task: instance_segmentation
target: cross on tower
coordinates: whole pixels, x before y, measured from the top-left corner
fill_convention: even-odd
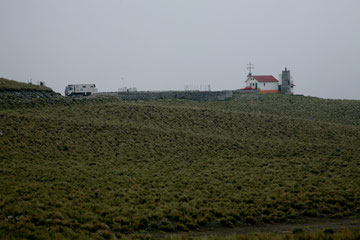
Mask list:
[[[248,68],[247,66],[247,68],[249,71],[249,75],[251,76],[252,75],[251,70],[254,69],[254,64],[251,63],[251,60],[248,65],[247,63]]]

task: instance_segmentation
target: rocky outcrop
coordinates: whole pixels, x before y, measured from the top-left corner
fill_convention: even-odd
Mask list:
[[[47,87],[30,84],[26,83],[18,82],[13,80],[9,80],[4,78],[0,78],[0,100],[3,101],[19,101],[23,100],[28,101],[41,98],[56,98],[61,97],[61,94],[55,92],[51,89]]]
[[[20,100],[32,100],[42,98],[57,98],[61,97],[61,94],[53,92],[54,91],[30,91],[26,90],[20,91],[12,91],[14,90],[4,91],[2,88],[0,91],[0,99],[5,100],[17,99]]]

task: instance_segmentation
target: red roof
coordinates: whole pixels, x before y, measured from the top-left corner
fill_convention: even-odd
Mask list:
[[[264,75],[260,76],[253,76],[253,78],[257,80],[259,82],[279,82],[276,78],[271,75]]]

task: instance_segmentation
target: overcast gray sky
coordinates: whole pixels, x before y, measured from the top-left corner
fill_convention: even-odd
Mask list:
[[[244,83],[247,73],[246,65],[251,60],[255,65],[254,74],[277,76],[285,66],[289,68],[296,84],[295,93],[327,98],[360,99],[360,0],[170,0],[0,0],[0,76],[20,81],[30,78],[34,81],[41,80],[56,91],[63,93],[66,85],[74,83],[95,83],[100,91],[114,91],[123,86],[121,76],[125,78],[125,85],[134,86],[141,90],[183,90],[185,84],[211,84],[213,90],[234,89],[245,87]]]

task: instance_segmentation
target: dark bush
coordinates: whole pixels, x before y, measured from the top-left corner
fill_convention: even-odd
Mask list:
[[[292,231],[293,234],[303,234],[304,232],[305,231],[301,228],[294,228]]]

